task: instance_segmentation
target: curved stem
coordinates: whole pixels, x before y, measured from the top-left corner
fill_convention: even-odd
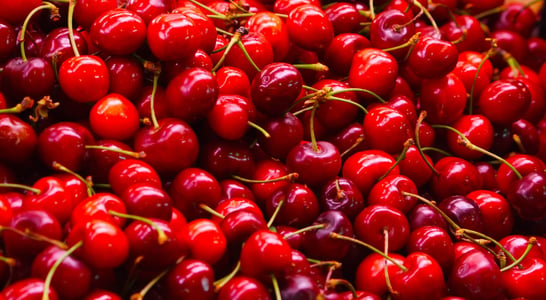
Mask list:
[[[234,35],[231,37],[230,41],[227,45],[222,56],[221,57],[213,68],[212,71],[214,73],[222,66],[225,60],[227,55],[233,46],[239,42],[241,37],[242,33],[238,31],[236,31]]]
[[[345,89],[339,90],[330,92],[329,95],[332,96],[333,96],[340,93],[347,92],[363,92],[368,94],[374,97],[382,103],[386,103],[387,101],[385,100],[380,96],[373,92],[366,89],[356,88],[347,88]]]
[[[372,20],[375,19],[375,13],[374,4],[374,0],[369,0],[368,4],[370,11],[370,17]]]
[[[504,254],[507,257],[514,262],[515,261],[516,261],[515,257],[501,244],[496,240],[480,232],[468,229],[462,228],[458,230],[458,231],[465,234],[470,234],[486,240],[492,243],[498,247]]]
[[[299,177],[299,173],[294,172],[283,176],[269,179],[261,180],[243,178],[243,177],[236,175],[232,175],[232,178],[247,183],[259,184],[262,183],[270,183],[282,181],[293,181]]]
[[[139,152],[130,151],[117,148],[110,147],[98,145],[87,145],[86,144],[85,149],[92,149],[103,150],[121,154],[130,157],[137,159],[140,159],[146,157],[146,155],[143,151]]]
[[[29,12],[25,19],[19,32],[19,35],[18,40],[20,43],[20,52],[22,60],[25,62],[27,61],[24,44],[26,32],[28,25],[29,24],[32,17],[38,12],[45,9],[49,9],[53,11],[58,9],[56,6],[49,2],[43,2],[43,5],[41,5],[35,8]]]
[[[316,225],[312,225],[305,227],[302,228],[292,232],[290,232],[283,236],[286,239],[302,233],[319,229],[322,229],[326,227],[326,224],[314,224]]]
[[[32,192],[33,193],[36,195],[38,195],[42,192],[39,189],[24,185],[15,183],[0,183],[0,187],[13,188],[20,189]]]
[[[237,45],[241,50],[249,62],[257,72],[260,72],[261,70],[255,63],[254,61],[249,54],[241,40],[237,40]]]
[[[168,237],[163,230],[156,223],[149,219],[144,217],[122,213],[113,210],[109,210],[108,213],[111,215],[127,219],[130,219],[142,222],[152,227],[157,232],[158,236],[157,240],[159,245],[163,245],[169,239]]]
[[[438,172],[431,163],[432,162],[429,162],[424,153],[420,143],[420,128],[421,124],[426,117],[426,111],[422,110],[417,120],[417,122],[415,128],[415,143],[419,153],[421,157],[427,165],[432,171],[437,177],[439,174]]]
[[[42,296],[42,300],[49,300],[50,298],[49,299],[50,286],[54,275],[56,271],[63,261],[79,248],[83,245],[83,241],[79,241],[70,248],[58,258],[52,266],[47,275],[44,282],[44,287]]]
[[[224,219],[225,217],[225,216],[219,213],[215,210],[209,206],[203,203],[199,203],[198,206],[198,207],[207,212],[221,219]]]
[[[92,186],[92,183],[88,180],[87,180],[77,173],[67,168],[61,164],[55,161],[54,163],[53,161],[52,167],[56,170],[69,174],[75,177],[79,180],[86,185],[88,197],[89,197],[95,194],[95,192]]]
[[[491,39],[491,47],[489,51],[486,54],[480,63],[478,67],[472,83],[469,99],[469,114],[473,114],[473,98],[475,87],[479,73],[483,66],[486,61],[495,53],[495,49],[497,48],[496,40],[495,39]]]
[[[275,299],[278,300],[282,300],[279,284],[277,280],[277,279],[273,273],[270,275],[272,281],[273,291],[274,289]]]
[[[68,30],[70,43],[75,56],[77,57],[81,55],[80,54],[75,41],[73,30],[73,19],[74,11],[76,4],[76,0],[71,0],[69,1],[68,14]]]
[[[433,27],[436,34],[439,39],[441,36],[441,35],[440,31],[436,22],[430,13],[419,1],[415,0],[413,2],[413,5],[417,6],[420,10],[422,10],[425,15],[431,23],[432,27]]]
[[[377,179],[377,181],[379,181],[386,177],[395,167],[399,165],[402,160],[406,157],[406,154],[410,146],[414,145],[414,140],[410,138],[404,144],[404,146],[400,154],[397,158],[395,162],[382,176]]]
[[[270,138],[271,136],[264,128],[257,124],[251,121],[248,121],[247,124],[251,127],[257,130],[263,135],[267,138]]]
[[[316,111],[318,107],[318,102],[315,102],[311,111],[311,113],[309,121],[310,122],[309,124],[310,136],[312,148],[314,152],[318,152],[319,150],[317,144],[316,136],[315,133],[314,128]]]
[[[528,243],[528,244],[524,252],[519,258],[509,265],[501,269],[501,272],[503,272],[507,271],[516,266],[518,266],[529,253],[534,245],[535,245],[537,241],[535,237],[530,237]]]
[[[351,100],[338,97],[331,96],[327,96],[323,99],[338,101],[346,103],[353,105],[357,107],[361,110],[366,114],[368,113],[368,111],[365,107],[360,104],[356,102]]]
[[[215,281],[213,285],[214,287],[215,292],[217,292],[239,272],[240,268],[240,261],[238,261],[234,269],[227,275],[226,276]]]
[[[160,70],[156,70],[154,73],[152,89],[152,92],[150,98],[150,115],[152,123],[153,128],[155,129],[159,128],[159,123],[158,125],[157,117],[155,111],[155,97],[157,93],[158,82],[159,80],[160,74]]]

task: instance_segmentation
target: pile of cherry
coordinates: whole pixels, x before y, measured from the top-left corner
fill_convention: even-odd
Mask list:
[[[389,0],[336,2],[313,0],[61,0],[52,2],[0,0],[0,299],[453,299],[546,299],[546,41],[538,36],[539,12],[534,6],[495,0]]]

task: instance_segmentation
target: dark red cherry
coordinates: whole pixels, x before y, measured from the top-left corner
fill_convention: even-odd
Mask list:
[[[335,130],[340,129],[350,124],[356,118],[359,111],[358,106],[338,100],[328,99],[327,95],[325,101],[320,103],[316,111],[316,116],[320,123],[326,128]],[[349,86],[345,83],[335,80],[324,79],[317,82],[312,86],[319,90],[323,90],[329,93],[335,93],[335,97],[358,103],[357,94],[346,90]]]
[[[279,272],[289,266],[291,261],[291,249],[287,241],[277,233],[266,230],[259,230],[252,234],[245,243],[241,251],[240,261],[242,274],[253,277],[266,275],[267,276],[272,273]]]
[[[0,61],[4,62],[11,57],[15,53],[16,49],[16,40],[17,36],[13,26],[3,19],[0,23],[0,36],[4,42],[0,48]]]
[[[368,195],[367,201],[368,205],[381,204],[394,207],[406,214],[416,205],[417,201],[414,197],[404,195],[403,193],[408,193],[417,194],[417,188],[413,182],[408,177],[401,175],[389,175],[382,179],[373,187]]]
[[[255,167],[255,161],[250,149],[246,144],[240,141],[234,141],[220,140],[219,138],[215,138],[200,146],[200,156],[198,160],[199,164],[207,171],[209,172],[218,179],[224,179],[233,175],[237,175],[246,178],[251,178]]]
[[[434,123],[449,124],[461,117],[466,105],[466,91],[463,83],[454,73],[448,73],[447,75],[441,78],[431,79],[424,80],[420,92],[421,109],[427,111],[427,122]]]
[[[239,275],[229,280],[226,284],[222,286],[218,292],[218,300],[245,299],[268,300],[272,299],[265,285],[259,281],[252,277]]]
[[[214,299],[215,295],[214,290],[214,271],[212,267],[206,263],[195,259],[185,259],[174,267],[167,275],[165,279],[166,285],[166,291],[170,299],[182,299],[189,298],[203,300]]]
[[[410,225],[411,230],[413,231],[420,227],[429,226],[435,226],[447,230],[447,224],[445,220],[441,214],[428,205],[423,203],[415,205],[413,209],[407,214]]]
[[[251,234],[258,230],[263,230],[267,229],[267,225],[262,214],[259,214],[251,210],[241,209],[230,213],[226,215],[219,225],[219,226],[222,231],[229,246],[240,246],[246,241]]]
[[[266,202],[266,208],[267,216],[271,217],[282,200],[282,207],[281,207],[275,220],[275,224],[288,225],[298,227],[305,226],[311,224],[319,214],[319,205],[318,200],[315,195],[309,187],[305,185],[297,183],[292,183],[284,187],[277,189]]]
[[[35,131],[31,126],[31,125],[23,121],[18,117],[12,114],[0,114],[0,161],[10,164],[11,163],[16,164],[27,161],[32,156],[35,151],[38,139]]]
[[[170,3],[164,1],[146,0],[128,0],[125,6],[127,10],[133,11],[139,15],[143,19],[146,24],[150,23],[151,20],[161,14],[168,13]]]
[[[339,152],[333,144],[325,141],[319,141],[315,144],[311,143],[302,143],[294,147],[288,154],[286,158],[286,164],[290,171],[295,172],[299,174],[298,180],[303,183],[313,187],[320,187],[328,181],[336,177],[341,169],[341,157]],[[315,170],[316,166],[321,169],[320,173]]]
[[[382,97],[386,96],[394,88],[398,72],[398,64],[395,58],[390,54],[381,50],[373,48],[367,48],[359,51],[354,55],[349,73],[349,83],[351,87],[365,89],[374,93]],[[376,98],[364,93],[358,94],[366,99],[374,100]]]
[[[350,180],[343,177],[339,177],[324,184],[319,196],[319,200],[320,206],[323,211],[332,210],[340,211],[352,221],[365,206],[365,200],[355,184]]]
[[[119,94],[132,101],[136,101],[141,94],[142,89],[143,91],[144,71],[142,65],[136,58],[129,56],[111,56],[106,59],[105,63],[109,71],[110,82],[109,87],[109,92]],[[158,97],[156,93],[156,103]]]
[[[27,59],[16,57],[7,62],[3,67],[2,76],[2,88],[10,96],[18,101],[22,100],[23,97],[28,96],[36,100],[38,100],[45,96],[50,95],[55,81],[55,74],[50,61],[40,57],[30,57]]]
[[[543,173],[545,167],[544,162],[539,159],[535,156],[523,154],[518,153],[511,156],[505,160],[510,164],[520,173],[521,177],[533,172]],[[506,164],[501,164],[498,169],[496,179],[498,186],[501,192],[506,196],[509,192],[509,191],[515,184],[519,178],[517,174],[510,168]]]
[[[134,159],[125,159],[115,163],[110,170],[108,177],[112,189],[116,195],[122,195],[127,188],[134,184],[140,183],[144,183],[158,188],[162,187],[161,179],[155,170],[148,164],[140,160]]]
[[[335,35],[338,36],[343,33],[357,32],[362,26],[359,24],[368,20],[368,19],[361,15],[355,4],[344,2],[340,2],[338,3],[334,3],[323,10],[331,22],[334,30]]]
[[[127,209],[127,212],[132,215],[141,216],[147,218],[155,218],[169,221],[172,216],[172,208],[173,206],[171,198],[167,192],[160,188],[146,183],[139,183],[128,186],[120,197]]]
[[[445,214],[461,227],[479,232],[483,232],[484,226],[483,218],[478,204],[472,200],[462,195],[455,195],[442,199],[438,206]]]
[[[480,21],[473,16],[469,15],[460,15],[455,17],[455,19],[443,25],[440,29],[443,37],[447,40],[452,42],[457,41],[456,46],[460,52],[472,50],[481,49],[482,45],[485,40],[485,33],[481,25]]]
[[[0,14],[0,18],[9,22],[13,25],[18,25],[23,22],[29,13],[34,9],[40,6],[42,2],[35,0],[20,2],[13,2],[6,0],[0,2],[1,6],[5,8]]]
[[[438,176],[432,176],[430,184],[433,195],[438,198],[439,201],[452,195],[465,195],[472,191],[481,188],[482,184],[482,179],[477,171],[476,167],[469,162],[461,158],[455,157],[445,157],[436,162],[434,166],[438,173]]]
[[[371,44],[368,38],[356,33],[343,33],[335,36],[325,51],[324,56],[325,63],[326,63],[330,70],[339,75],[347,75],[349,72],[353,55],[363,49],[371,47]],[[349,3],[338,3],[347,5]]]
[[[514,221],[514,217],[512,209],[508,201],[500,194],[486,190],[476,190],[466,195],[466,197],[472,200],[478,204],[483,218],[484,228],[483,233],[493,238],[498,240],[512,232]]]
[[[291,113],[287,113],[280,116],[268,118],[261,126],[270,134],[270,138],[263,135],[258,135],[258,140],[260,148],[266,153],[272,157],[284,160],[292,148],[299,144],[303,139],[303,126],[300,119],[295,116]]]
[[[304,238],[303,248],[307,256],[315,259],[324,260],[341,260],[348,252],[350,247],[350,243],[343,240],[331,238],[331,233],[334,232],[341,235],[348,236],[353,236],[353,230],[351,222],[342,212],[334,210],[328,210],[321,213],[313,223],[312,225],[323,225],[325,226],[305,233]]]
[[[534,220],[542,220],[546,215],[546,204],[543,200],[546,195],[546,174],[543,172],[530,172],[522,178],[516,181],[507,193],[507,199],[510,204],[523,219]]]
[[[97,18],[103,13],[109,10],[117,8],[117,4],[118,4],[116,0],[76,0],[76,4],[74,10],[74,18],[77,23],[81,26],[85,28],[89,29],[96,18]]]
[[[411,21],[412,17],[412,13],[404,13],[403,11],[396,9],[389,9],[381,12],[376,15],[371,24],[370,31],[370,39],[371,43],[374,48],[383,49],[399,46],[409,41],[409,39],[415,34],[415,24]],[[392,51],[392,55],[397,58],[403,58],[408,51],[408,47]]]

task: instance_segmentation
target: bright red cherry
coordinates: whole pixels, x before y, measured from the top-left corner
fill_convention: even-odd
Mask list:
[[[356,53],[353,58],[349,74],[349,83],[351,87],[365,89],[383,97],[387,95],[394,87],[398,73],[398,64],[395,58],[390,54],[381,50],[373,48],[366,48]],[[371,100],[376,99],[371,96],[361,92],[359,95]]]
[[[148,24],[146,36],[147,42],[153,54],[160,60],[177,60],[184,59],[193,55],[199,46],[198,30],[194,22],[190,17],[180,13],[173,13],[169,14],[162,14],[156,17]]]
[[[240,260],[241,266],[241,272],[245,275],[254,277],[268,275],[272,273],[279,272],[289,266],[291,261],[291,249],[287,241],[277,233],[266,230],[260,230],[251,235],[242,247]]]
[[[291,40],[292,41],[301,48],[313,51],[320,51],[326,48],[334,37],[334,30],[332,24],[323,10],[315,5],[309,4],[303,4],[290,11],[286,24],[288,34]]]
[[[102,98],[94,104],[90,112],[89,119],[91,127],[94,133],[105,139],[126,140],[133,136],[139,128],[140,122],[138,112],[133,103],[120,94],[109,94]]]
[[[486,117],[494,124],[507,125],[520,119],[527,110],[531,101],[531,97],[529,89],[520,81],[512,79],[502,79],[493,82],[483,91],[479,99],[478,104],[481,113]]]
[[[72,57],[66,60],[61,66],[58,73],[59,83],[64,93],[71,99],[78,102],[96,102],[107,94],[110,80],[108,70],[105,63],[101,58],[91,55],[81,55]]]
[[[146,25],[143,19],[136,13],[130,10],[119,8],[120,9],[109,10],[98,17],[93,23],[90,29],[89,35],[92,42],[100,49],[110,54],[117,55],[128,55],[133,53],[141,47],[146,37]]]
[[[358,152],[348,157],[342,167],[342,176],[354,182],[364,197],[366,197],[378,179],[386,174],[392,174],[394,175],[399,174],[399,170],[398,166],[392,168],[395,163],[394,158],[385,152],[380,150],[367,150]]]

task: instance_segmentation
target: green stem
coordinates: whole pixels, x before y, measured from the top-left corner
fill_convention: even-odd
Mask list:
[[[251,121],[249,121],[247,122],[249,126],[257,130],[263,135],[267,138],[268,138],[272,137],[270,135],[264,128],[257,124]]]
[[[473,112],[473,98],[475,87],[478,77],[479,73],[483,66],[486,61],[494,54],[496,47],[496,42],[493,38],[492,41],[492,46],[491,48],[486,54],[480,63],[474,76],[470,92],[469,101],[469,114],[471,115]]]
[[[279,284],[274,274],[270,274],[270,275],[272,282],[274,292],[276,300],[282,300]]]
[[[50,300],[49,295],[51,283],[54,275],[56,271],[63,261],[79,248],[83,245],[83,241],[79,241],[79,242],[73,245],[73,246],[66,250],[66,252],[58,258],[52,266],[47,275],[44,282],[44,287],[42,296],[42,300]]]
[[[162,228],[159,227],[156,223],[149,219],[144,217],[133,215],[131,215],[119,212],[113,210],[109,210],[108,213],[111,215],[127,219],[130,219],[142,222],[152,227],[156,231],[158,235],[158,239],[157,240],[159,245],[162,245],[169,240],[168,236],[165,233]]]
[[[152,92],[150,98],[150,114],[153,128],[158,130],[159,126],[158,121],[156,116],[155,107],[155,97],[157,93],[158,83],[160,75],[160,70],[156,70],[154,73],[152,89]]]
[[[501,272],[504,272],[509,270],[514,267],[519,265],[523,260],[530,252],[532,248],[536,243],[537,242],[535,237],[530,237],[528,243],[528,244],[524,252],[519,258],[509,265],[501,269]]]
[[[316,225],[312,225],[305,227],[304,227],[295,231],[287,233],[288,234],[284,235],[284,238],[287,239],[296,235],[306,232],[319,229],[322,229],[326,227],[326,224],[314,224]]]
[[[413,3],[413,5],[417,6],[420,10],[422,10],[425,15],[431,23],[432,27],[433,27],[435,32],[438,37],[441,37],[441,35],[440,31],[436,22],[428,10],[418,1],[414,0]]]
[[[214,288],[215,292],[217,292],[230,280],[234,277],[236,276],[240,269],[240,261],[238,261],[235,267],[229,274],[224,277],[219,279],[214,282]]]
[[[426,116],[426,111],[422,110],[420,114],[417,121],[415,128],[415,143],[419,153],[421,157],[427,165],[432,171],[437,177],[439,174],[438,172],[431,163],[426,157],[421,147],[420,140],[420,128],[421,124]]]
[[[20,43],[20,52],[22,60],[25,62],[27,61],[24,44],[26,32],[28,25],[29,24],[32,17],[38,12],[45,9],[55,10],[59,10],[56,6],[49,2],[43,2],[43,5],[41,5],[35,8],[29,12],[25,19],[19,32],[19,35],[18,40]]]
[[[325,65],[319,62],[318,63],[308,64],[293,64],[293,65],[296,69],[307,70],[311,70],[319,72],[326,72],[329,70],[328,66]]]
[[[338,101],[346,103],[351,104],[357,107],[361,110],[366,114],[368,113],[368,111],[365,107],[360,104],[356,102],[351,100],[333,96],[326,96],[325,99],[327,100],[331,100]]]
[[[267,226],[268,228],[272,226],[279,213],[281,209],[284,204],[284,200],[281,200],[278,204],[276,208],[271,217],[267,223]]]
[[[403,159],[405,159],[408,149],[413,145],[414,145],[414,140],[410,138],[404,144],[404,146],[400,154],[397,158],[394,164],[380,177],[376,180],[378,181],[382,180],[384,178],[389,175],[392,170],[397,166],[398,166]]]
[[[80,54],[76,44],[73,30],[73,19],[74,11],[76,4],[76,0],[71,0],[69,1],[68,14],[68,30],[70,43],[75,56],[77,57],[81,55]]]
[[[67,168],[61,164],[55,161],[54,163],[53,161],[52,167],[56,170],[69,174],[75,177],[79,180],[86,185],[88,197],[89,197],[95,194],[95,191],[93,190],[92,183],[91,183],[87,180],[77,173]]]
[[[318,102],[315,102],[311,111],[310,119],[309,120],[309,124],[310,136],[312,148],[314,152],[318,152],[319,150],[317,144],[316,136],[315,133],[314,128],[316,111],[318,108]]]
[[[345,88],[347,89],[343,89],[330,92],[329,95],[332,96],[336,95],[340,93],[347,92],[361,92],[366,93],[372,96],[378,100],[382,103],[386,103],[387,101],[382,98],[382,97],[371,91],[365,89],[357,88]]]
[[[465,234],[469,234],[474,235],[482,239],[484,239],[492,243],[498,247],[508,258],[514,262],[516,261],[515,257],[501,244],[496,240],[480,232],[468,229],[462,228],[458,230],[458,231]]]
[[[250,56],[244,45],[240,39],[237,43],[238,47],[240,48],[244,55],[256,71],[259,72],[262,70],[258,67]]]
[[[224,219],[225,217],[225,216],[219,213],[215,210],[209,206],[203,203],[199,203],[198,206],[198,207],[207,212],[221,219]]]
[[[92,149],[103,150],[121,154],[132,158],[139,159],[146,157],[146,154],[143,152],[137,152],[125,150],[117,148],[104,146],[98,145],[87,145],[86,144],[85,149]]]
[[[41,190],[28,186],[20,184],[12,183],[0,183],[0,187],[13,188],[20,189],[24,190],[29,191],[37,195],[41,194]]]
[[[270,183],[284,181],[288,181],[292,182],[293,181],[299,177],[299,173],[294,172],[283,176],[269,179],[261,180],[249,179],[241,177],[237,175],[232,175],[233,178],[240,181],[247,183],[256,184],[266,183]]]
[[[225,60],[227,55],[233,46],[239,42],[242,34],[241,32],[237,31],[231,38],[225,49],[223,54],[217,63],[213,68],[212,71],[213,73],[217,71],[223,64]]]
[[[201,3],[199,1],[193,0],[188,0],[188,1],[205,10],[217,16],[220,16],[224,18],[224,19],[228,19],[224,15]]]
[[[370,11],[370,17],[372,20],[375,19],[375,13],[374,4],[374,0],[369,0],[368,4]]]

